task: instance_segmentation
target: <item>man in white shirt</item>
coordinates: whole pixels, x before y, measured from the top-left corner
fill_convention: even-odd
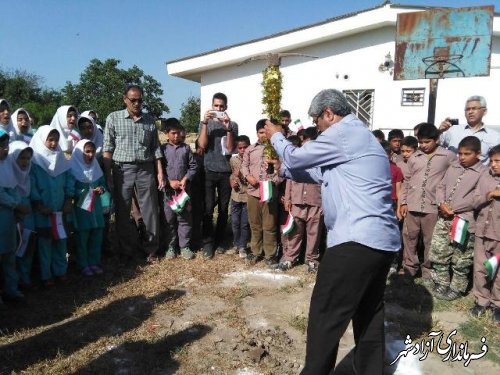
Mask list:
[[[447,118],[440,124],[439,129],[441,132],[440,145],[458,154],[458,145],[462,139],[468,136],[475,136],[481,141],[481,160],[484,164],[488,164],[488,152],[490,148],[500,144],[500,134],[494,130],[486,128],[482,120],[487,111],[487,106],[485,98],[481,96],[470,96],[465,103],[465,117],[467,121],[467,125],[457,124],[450,123],[451,118]]]

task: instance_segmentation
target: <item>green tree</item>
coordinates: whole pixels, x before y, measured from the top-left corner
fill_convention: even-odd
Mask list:
[[[33,125],[48,124],[51,120],[62,99],[61,94],[55,90],[42,87],[43,80],[40,76],[22,70],[8,71],[4,71],[0,70],[0,97],[4,98],[10,103],[12,111],[20,107],[26,108],[34,121]]]
[[[190,96],[185,103],[182,104],[181,109],[181,113],[180,120],[181,124],[185,127],[187,132],[198,132],[198,125],[200,121],[200,105],[201,105],[199,97]]]
[[[107,59],[103,61],[96,59],[92,59],[81,75],[78,83],[67,82],[62,91],[64,102],[74,104],[80,111],[91,109],[97,111],[102,123],[109,113],[125,107],[123,100],[123,91],[126,86],[130,84],[135,84],[139,85],[144,89],[143,104],[144,109],[156,117],[160,117],[163,112],[169,112],[169,109],[160,97],[163,93],[160,83],[151,76],[143,73],[145,72],[135,65],[128,69],[122,69],[118,67],[120,60],[114,59]]]

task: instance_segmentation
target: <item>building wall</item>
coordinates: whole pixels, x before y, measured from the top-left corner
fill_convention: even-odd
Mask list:
[[[299,118],[305,126],[312,124],[307,112],[311,99],[320,89],[333,88],[341,90],[374,89],[374,105],[372,121],[369,128],[376,129],[402,128],[409,134],[415,124],[427,120],[429,80],[394,81],[390,72],[380,72],[378,68],[388,52],[394,58],[395,27],[386,27],[379,29],[314,45],[293,52],[319,57],[317,59],[301,56],[282,57],[281,70],[283,77],[283,89],[282,108],[290,110],[294,119]],[[261,93],[262,70],[268,65],[265,59],[209,71],[203,74],[201,84],[201,103],[202,113],[210,108],[212,95],[216,92],[221,91],[228,95],[228,115],[240,125],[240,134],[247,134],[255,141],[255,123],[261,118],[266,116],[262,114]],[[488,124],[500,125],[500,106],[495,106],[496,93],[500,82],[500,45],[498,37],[494,37],[491,64],[491,77],[453,78],[439,80],[436,120],[437,124],[447,116],[458,117],[463,123],[464,119],[463,105],[467,97],[478,94],[485,96],[489,104],[489,109],[484,121]],[[401,106],[401,92],[402,88],[425,88],[424,106]]]

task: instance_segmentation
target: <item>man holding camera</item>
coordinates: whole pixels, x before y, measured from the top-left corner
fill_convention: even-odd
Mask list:
[[[441,145],[458,154],[458,145],[462,139],[468,136],[475,136],[481,141],[481,160],[484,164],[488,163],[488,150],[500,143],[500,133],[491,129],[487,129],[482,121],[483,117],[487,111],[487,107],[485,98],[481,96],[470,96],[465,103],[465,116],[467,121],[467,125],[458,124],[458,119],[447,118],[440,124],[439,129],[441,133],[440,142]]]
[[[238,125],[230,119],[226,112],[227,106],[227,96],[222,93],[215,93],[212,100],[212,109],[206,111],[199,127],[198,137],[199,153],[204,153],[205,185],[205,211],[203,221],[203,257],[209,259],[213,257],[215,247],[218,253],[226,252],[222,246],[228,216],[228,208],[231,192],[229,179],[231,172],[229,161],[234,145],[234,140],[238,135]],[[217,225],[214,234],[213,221],[213,214],[216,202],[218,209]],[[217,202],[214,198],[217,191]]]

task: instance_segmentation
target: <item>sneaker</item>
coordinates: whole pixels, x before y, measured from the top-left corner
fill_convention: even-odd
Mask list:
[[[168,248],[165,255],[165,259],[170,260],[175,258],[176,257],[176,253],[174,248],[172,247],[168,247]]]
[[[462,293],[458,291],[456,291],[448,287],[445,288],[447,289],[443,291],[440,286],[436,289],[435,296],[435,297],[442,300],[451,301],[455,300],[461,297]]]
[[[203,258],[206,259],[211,259],[214,257],[214,253],[213,246],[212,244],[205,244],[203,248]]]
[[[492,313],[492,320],[496,323],[500,323],[500,308],[496,307],[494,307]]]
[[[221,246],[218,246],[216,249],[216,253],[218,254],[222,254],[221,255],[226,253],[226,249]]]
[[[247,252],[245,248],[240,248],[238,249],[239,257],[243,259],[247,257]]]
[[[258,262],[259,258],[259,257],[251,253],[248,253],[246,257],[246,263],[250,265],[254,265]]]
[[[237,246],[234,246],[232,247],[225,252],[225,253],[229,255],[233,255],[238,254],[238,250]]]
[[[473,307],[469,310],[469,314],[473,317],[479,317],[485,314],[488,308],[486,306],[482,306],[476,303],[475,303]]]
[[[90,267],[88,266],[86,267],[84,267],[81,272],[83,276],[89,277],[94,275],[94,273]]]
[[[268,268],[274,269],[278,268],[279,264],[275,257],[273,257],[265,260],[265,264],[266,264]]]
[[[292,267],[292,262],[290,261],[280,261],[278,265],[278,269],[282,271],[286,271],[291,269]]]
[[[156,253],[152,253],[147,256],[146,261],[147,263],[152,264],[159,263],[160,260],[157,254]]]
[[[183,259],[190,260],[194,258],[195,256],[195,255],[192,250],[188,247],[183,247],[185,248],[181,248],[180,252]]]
[[[308,272],[312,273],[316,273],[318,269],[319,265],[320,264],[316,261],[311,261],[309,262],[308,263]]]
[[[102,266],[101,268],[99,265],[91,265],[90,268],[95,275],[99,275],[103,274],[104,270],[103,272]]]

